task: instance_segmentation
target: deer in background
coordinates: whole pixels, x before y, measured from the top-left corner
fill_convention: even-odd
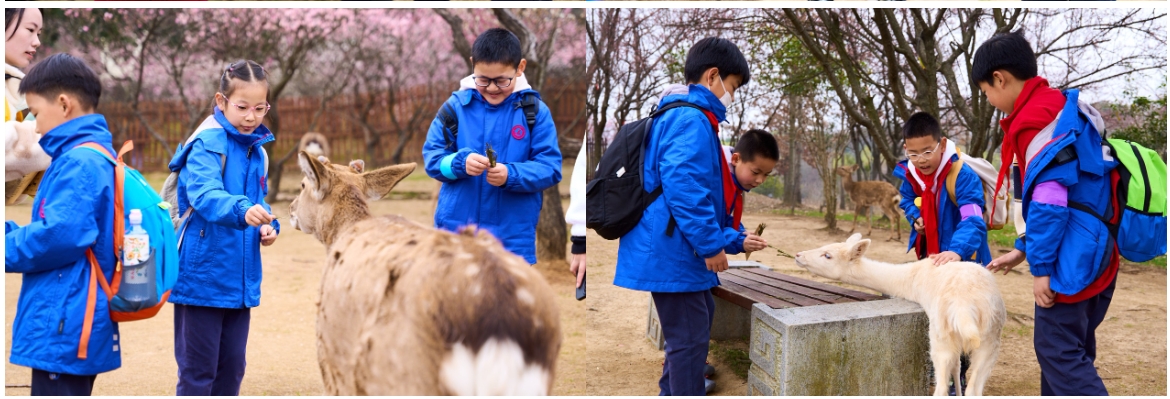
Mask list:
[[[934,267],[932,258],[899,265],[877,262],[864,257],[871,240],[861,238],[860,234],[854,234],[844,243],[831,244],[796,254],[795,263],[816,275],[868,288],[915,302],[922,306],[929,320],[930,353],[936,376],[934,395],[947,396],[948,377],[958,386],[960,379],[960,356],[964,353],[970,354],[972,374],[964,396],[980,396],[995,364],[1001,344],[1000,335],[1007,318],[1006,309],[994,276],[981,265],[971,262],[954,262]]]
[[[415,164],[393,165],[364,173],[361,161],[339,166],[301,151],[298,163],[304,173],[301,192],[289,207],[291,226],[313,236],[326,245],[328,263],[323,274],[317,320],[318,354],[325,390],[331,395],[549,395],[562,338],[555,296],[544,278],[523,259],[507,251],[493,235],[470,226],[457,234],[414,223],[400,216],[373,216],[367,202],[382,197],[416,168]]]
[[[871,206],[879,206],[884,214],[890,221],[897,241],[901,241],[900,230],[901,215],[897,206],[900,199],[900,195],[893,185],[884,181],[854,181],[851,174],[857,169],[859,165],[846,165],[836,169],[835,173],[841,177],[844,189],[855,206],[853,226],[849,233],[852,234],[857,228],[857,217],[864,212],[869,221],[869,231],[865,234],[869,237],[872,233],[873,223],[873,216],[870,212]],[[896,240],[892,236],[889,240]]]
[[[328,140],[323,134],[314,132],[308,132],[303,134],[298,145],[298,151],[303,151],[308,153],[314,157],[324,157],[328,158],[329,154],[329,147]]]

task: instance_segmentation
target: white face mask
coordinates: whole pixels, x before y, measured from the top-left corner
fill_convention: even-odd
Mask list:
[[[718,81],[725,92],[720,98],[721,103],[726,107],[724,108],[729,108],[733,100],[733,98],[730,91],[727,90],[725,86],[722,82],[722,79],[718,79]]]

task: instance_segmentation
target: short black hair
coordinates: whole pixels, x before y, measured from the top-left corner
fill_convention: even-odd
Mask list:
[[[51,56],[34,65],[21,81],[18,90],[21,95],[32,94],[47,98],[52,98],[64,93],[75,96],[80,104],[90,110],[94,110],[98,106],[102,89],[100,80],[95,72],[79,58],[65,53],[60,53]]]
[[[920,137],[931,136],[937,141],[941,141],[942,135],[940,123],[934,116],[926,112],[917,112],[907,119],[903,127],[902,131],[904,139],[908,139]]]
[[[237,80],[244,82],[267,83],[267,79],[266,72],[262,66],[255,61],[247,60],[239,60],[226,66],[220,76],[218,90],[226,97],[230,97],[237,85],[233,82]]]
[[[1038,69],[1034,52],[1028,41],[1024,38],[1024,33],[1021,29],[1013,32],[997,34],[981,44],[974,54],[971,69],[971,78],[977,84],[982,83],[993,84],[993,72],[1000,70],[1008,71],[1013,77],[1022,80],[1026,80],[1036,76]]]
[[[742,77],[741,86],[746,85],[750,80],[751,75],[748,64],[744,56],[735,43],[726,39],[715,37],[708,37],[697,42],[688,50],[684,67],[684,77],[687,83],[694,83],[699,81],[705,71],[713,67],[718,68],[720,78],[725,79],[732,74]]]
[[[519,39],[510,31],[500,28],[491,28],[479,35],[472,46],[471,55],[474,63],[498,63],[518,67],[523,56]]]
[[[753,161],[758,156],[768,159],[778,161],[779,159],[779,149],[777,139],[770,133],[760,129],[751,129],[744,133],[738,140],[734,150],[742,160],[749,162]]]
[[[18,28],[23,19],[26,9],[27,8],[5,8],[5,27],[14,27]],[[7,39],[5,40],[13,38],[17,30],[14,29],[13,33],[5,38]]]

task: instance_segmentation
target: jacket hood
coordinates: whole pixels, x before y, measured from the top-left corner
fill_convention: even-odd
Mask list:
[[[722,123],[726,121],[726,109],[717,97],[708,89],[701,85],[695,84],[691,84],[686,86],[685,90],[674,85],[668,86],[663,93],[668,95],[660,99],[659,108],[665,105],[673,102],[684,101],[692,103],[713,113],[718,121]]]

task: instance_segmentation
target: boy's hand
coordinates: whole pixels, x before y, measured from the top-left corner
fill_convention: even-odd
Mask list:
[[[1026,258],[1025,253],[1014,248],[1012,251],[994,259],[986,268],[993,273],[993,274],[1003,269],[1005,275],[1007,275],[1009,271],[1020,263]]]
[[[1054,305],[1055,297],[1055,293],[1050,288],[1050,276],[1036,276],[1034,279],[1034,288],[1033,286],[1036,304],[1043,308],[1049,308]]]
[[[915,220],[915,221],[913,226],[916,231],[921,234],[925,234],[924,229],[924,224],[923,219],[920,217]]]
[[[465,165],[466,173],[470,176],[480,176],[488,167],[489,162],[488,158],[480,154],[472,153],[465,159]]]
[[[269,246],[275,242],[277,238],[277,234],[275,229],[271,225],[265,224],[260,227],[261,244],[264,246]]]
[[[748,234],[743,243],[743,247],[745,251],[749,252],[753,252],[762,250],[767,247],[767,243],[762,237],[752,234]]]
[[[961,257],[956,253],[952,251],[945,251],[938,254],[931,255],[928,257],[934,261],[934,266],[939,266],[948,263],[952,262],[961,261]]]
[[[570,272],[576,276],[576,284],[575,288],[579,288],[585,275],[586,269],[586,255],[582,253],[583,254],[573,254],[571,257]]]
[[[508,178],[508,170],[507,166],[501,163],[497,163],[495,167],[488,169],[487,180],[492,186],[502,187],[506,182]]]
[[[706,259],[706,265],[708,269],[714,272],[722,272],[728,270],[728,261],[726,256],[725,251],[721,251],[716,255]]]
[[[257,227],[271,223],[276,218],[268,212],[265,208],[258,204],[248,209],[245,217],[247,224],[253,227]]]

